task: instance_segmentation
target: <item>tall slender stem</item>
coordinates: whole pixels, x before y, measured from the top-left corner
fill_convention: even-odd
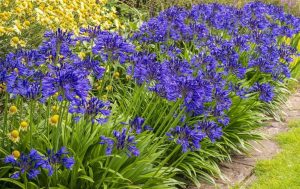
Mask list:
[[[6,93],[5,96],[5,100],[4,111],[3,109],[4,113],[4,118],[3,125],[4,123],[3,136],[3,146],[5,141],[6,135],[8,133],[7,128],[8,130],[7,125],[8,109],[8,100],[9,96],[8,95],[10,94]]]
[[[30,138],[30,146],[32,149],[32,136],[33,124],[34,126],[33,122],[33,118],[34,114],[33,116],[34,112],[34,102],[32,99],[30,102],[30,120],[29,122],[30,126],[29,124]]]

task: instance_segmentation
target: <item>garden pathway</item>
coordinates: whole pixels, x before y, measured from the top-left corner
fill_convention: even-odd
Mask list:
[[[249,153],[248,155],[236,155],[232,157],[232,162],[221,163],[221,171],[224,176],[223,180],[220,179],[216,180],[216,186],[204,184],[201,185],[200,189],[228,189],[234,186],[239,186],[239,188],[245,188],[251,184],[255,180],[254,169],[256,162],[259,160],[271,159],[275,154],[279,153],[280,149],[276,143],[271,139],[277,134],[288,130],[287,125],[288,121],[300,118],[300,89],[290,97],[286,105],[283,110],[284,113],[283,118],[283,122],[272,120],[268,122],[267,126],[260,129],[265,137],[266,138],[258,142],[250,142],[255,147]]]

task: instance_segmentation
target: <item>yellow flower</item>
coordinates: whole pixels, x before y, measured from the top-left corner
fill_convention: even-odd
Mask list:
[[[106,86],[106,88],[107,91],[112,91],[113,89],[114,88],[110,85]]]
[[[24,121],[23,120],[20,124],[20,130],[25,131],[27,131],[29,125],[28,122]]]
[[[19,39],[19,38],[15,36],[15,37],[12,38],[10,42],[10,44],[11,46],[16,48],[20,45],[22,47],[24,47],[26,45],[25,41]]]
[[[14,70],[18,75],[19,71],[18,68],[14,68]]]
[[[9,113],[12,114],[18,113],[17,112],[18,110],[16,106],[12,105],[9,109]]]
[[[23,26],[25,27],[29,27],[30,26],[30,22],[27,20],[23,22]]]
[[[133,79],[132,78],[132,76],[128,75],[126,75],[126,79],[129,80]]]
[[[57,97],[58,97],[59,93],[57,92],[52,96]]]
[[[18,44],[20,40],[19,39],[19,38],[15,36],[15,37],[12,38],[11,41],[16,44]]]
[[[52,111],[57,112],[58,111],[58,107],[54,105],[54,106],[51,107]]]
[[[103,95],[102,98],[104,101],[107,101],[108,97],[107,95]]]
[[[16,160],[17,159],[20,157],[20,152],[18,150],[14,150],[12,153],[12,154]]]
[[[79,52],[78,56],[79,56],[82,61],[85,57],[87,55],[83,52]]]
[[[20,138],[19,135],[19,131],[18,130],[15,130],[11,131],[8,135],[9,139],[15,143],[19,142]]]
[[[22,9],[18,7],[15,9],[16,14],[17,12],[19,15],[22,11]]]
[[[1,26],[0,27],[0,36],[4,35],[6,32],[5,28]]]
[[[59,115],[56,114],[54,115],[51,117],[50,117],[49,121],[51,125],[56,126],[59,120]]]
[[[119,72],[115,72],[113,75],[114,78],[118,79],[120,75],[120,73]]]
[[[124,27],[118,18],[116,7],[106,5],[110,2],[106,0],[75,0],[71,1],[65,0],[53,0],[49,1],[41,0],[2,0],[0,4],[0,26],[0,35],[7,35],[9,40],[11,40],[10,46],[16,48],[19,46],[26,46],[26,42],[25,39],[19,36],[19,41],[13,40],[12,39],[16,34],[25,33],[33,33],[31,24],[36,24],[45,28],[55,30],[59,27],[66,30],[72,30],[77,35],[79,34],[79,30],[81,27],[94,26],[100,25],[103,30],[113,29],[117,30],[125,28]],[[40,34],[44,32],[44,30],[40,30]],[[0,45],[5,45],[0,42]],[[29,43],[28,45],[33,45]]]

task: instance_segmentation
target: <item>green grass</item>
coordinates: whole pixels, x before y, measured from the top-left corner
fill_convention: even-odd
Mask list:
[[[255,171],[256,176],[258,177],[256,181],[250,188],[253,189],[300,189],[300,121],[294,121],[289,123],[289,127],[291,127],[290,131],[286,133],[281,134],[276,137],[276,140],[279,144],[282,149],[282,151],[276,156],[273,159],[269,160],[260,161],[257,165]]]

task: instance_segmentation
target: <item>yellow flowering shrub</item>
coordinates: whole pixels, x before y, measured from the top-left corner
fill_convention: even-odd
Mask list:
[[[71,30],[78,33],[80,27],[95,26],[99,25],[104,29],[117,29],[115,30],[123,29],[117,16],[115,7],[109,6],[107,0],[33,0],[0,0],[0,56],[6,51],[12,47],[16,48],[19,46],[25,47],[34,45],[38,43],[46,29],[54,29],[61,28],[67,30]]]

